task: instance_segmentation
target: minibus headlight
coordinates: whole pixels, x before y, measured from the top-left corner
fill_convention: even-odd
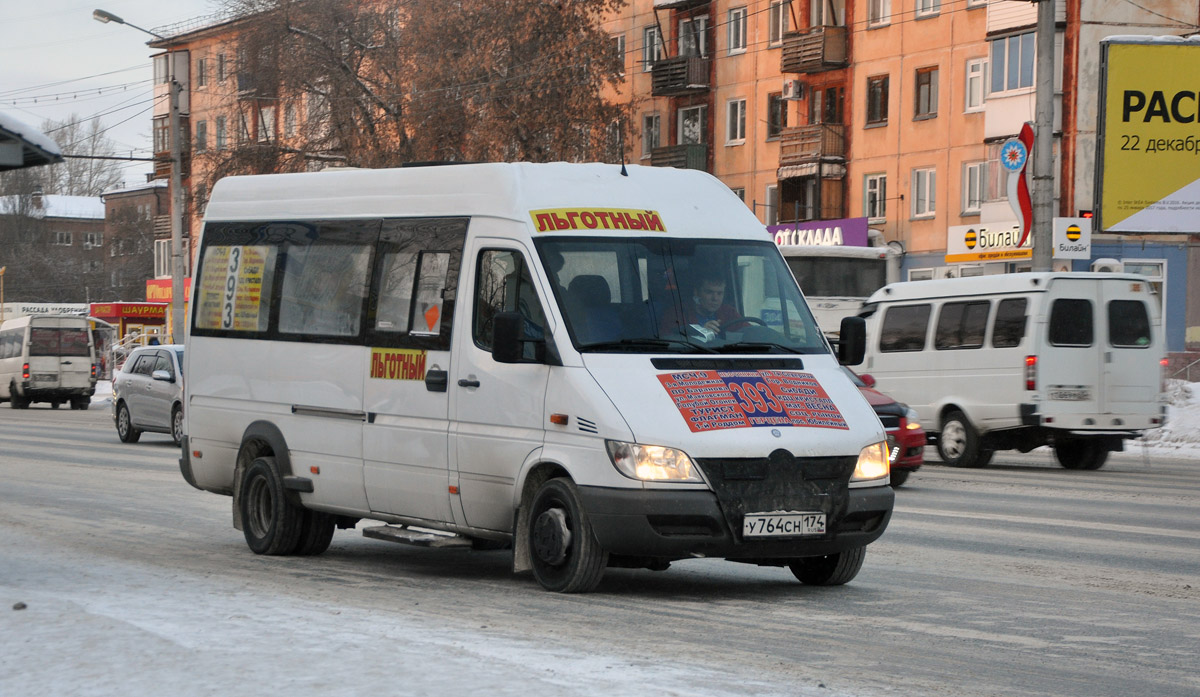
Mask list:
[[[615,467],[624,475],[633,479],[648,481],[670,481],[701,482],[698,472],[688,455],[680,450],[662,446],[643,445],[609,440],[606,444],[609,455]]]
[[[913,430],[921,428],[919,421],[919,416],[915,410],[911,408],[907,408],[905,412],[906,425],[906,429]]]
[[[860,452],[854,473],[851,478],[851,482],[873,480],[889,476],[889,460],[886,442],[879,442],[863,448]]]

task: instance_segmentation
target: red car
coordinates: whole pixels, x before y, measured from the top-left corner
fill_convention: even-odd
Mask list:
[[[875,381],[871,376],[866,374],[859,376],[849,369],[844,368],[851,379],[876,413],[886,431],[889,450],[890,468],[890,482],[893,487],[898,487],[904,484],[910,474],[922,466],[926,435],[918,420],[915,410],[874,389]]]

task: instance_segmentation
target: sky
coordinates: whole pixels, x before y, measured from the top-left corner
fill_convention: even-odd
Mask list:
[[[152,67],[150,57],[154,52],[145,44],[151,37],[129,26],[94,21],[91,11],[101,8],[149,31],[218,13],[220,0],[42,0],[0,0],[0,110],[36,128],[46,119],[64,120],[74,114],[88,121],[98,115],[120,155],[151,156]],[[128,185],[144,181],[151,167],[147,161],[123,164],[123,177]],[[46,134],[58,142],[53,133]]]

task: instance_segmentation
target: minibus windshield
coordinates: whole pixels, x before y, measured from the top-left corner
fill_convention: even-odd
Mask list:
[[[718,239],[679,239],[656,237],[544,237],[535,241],[575,347],[584,352],[761,353],[824,353],[830,351],[780,254],[772,242]]]

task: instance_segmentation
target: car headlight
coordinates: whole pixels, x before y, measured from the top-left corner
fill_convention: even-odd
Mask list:
[[[662,446],[643,445],[609,440],[606,444],[608,453],[615,467],[624,475],[633,479],[648,481],[668,481],[701,482],[702,480],[688,455],[680,450]]]
[[[905,414],[905,418],[907,422],[906,428],[910,430],[921,428],[919,421],[919,416],[915,410],[911,408],[906,408]]]
[[[889,460],[886,442],[879,442],[863,448],[860,452],[854,473],[851,478],[850,482],[874,480],[889,476]]]

